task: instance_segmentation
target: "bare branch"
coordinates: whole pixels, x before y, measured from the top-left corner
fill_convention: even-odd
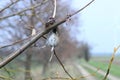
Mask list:
[[[76,12],[77,13],[83,10],[83,8],[75,12],[71,15],[66,17],[60,21],[58,22],[57,22],[49,27],[44,31],[40,32],[34,36],[33,35],[33,39],[32,37],[31,40],[22,46],[21,47],[21,48],[11,54],[7,57],[1,62],[0,63],[0,68],[4,67],[6,65],[11,61],[18,56],[29,47],[33,44],[44,35],[54,28],[57,27],[67,21],[67,19],[73,16],[73,14],[74,16]],[[88,6],[87,4],[86,8]],[[94,0],[91,1],[93,2]],[[91,2],[90,1],[90,3],[91,3]],[[89,5],[90,5],[90,4],[89,3]],[[84,7],[84,9],[85,9],[85,8]]]
[[[24,25],[22,25],[26,28],[25,29],[31,30],[31,25],[28,24],[22,17],[21,15],[20,17],[22,23],[23,21]],[[24,14],[27,16],[25,13]]]
[[[88,6],[94,1],[96,0],[93,0],[91,1],[79,10],[74,13],[70,15],[67,16],[72,16],[80,12],[86,8]]]
[[[21,0],[16,0],[14,3],[12,0],[12,3],[8,5],[4,8],[0,10],[0,13],[4,11],[6,9],[15,4],[19,1]]]
[[[61,61],[57,55],[55,51],[55,48],[54,50],[54,54],[60,64],[64,70],[67,75],[73,80],[75,79],[69,74],[69,73],[66,69]]]
[[[56,7],[57,5],[56,0],[53,0],[54,9],[53,12],[52,18],[55,18],[56,12]]]
[[[114,48],[114,51],[110,60],[106,74],[104,78],[102,79],[105,80],[106,80],[108,75],[109,75],[109,74],[111,67],[112,64],[116,53],[120,47],[120,45],[116,48]]]
[[[23,10],[9,15],[2,17],[0,17],[0,21],[1,20],[14,16],[18,15],[28,10],[31,10],[38,7],[42,5],[47,1],[43,0],[44,1],[38,4],[34,5],[31,7],[24,9]]]
[[[14,42],[10,44],[4,46],[0,46],[0,49],[7,47],[12,46],[19,43],[29,39],[33,36],[30,36],[30,37],[20,40]]]

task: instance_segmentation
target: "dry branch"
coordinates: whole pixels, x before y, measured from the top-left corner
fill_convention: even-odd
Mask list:
[[[67,19],[68,19],[74,15],[78,13],[84,9],[91,4],[94,0],[93,0],[86,5],[84,6],[86,7],[84,7],[70,15],[69,15],[63,19],[61,21],[57,22],[49,27],[44,31],[40,32],[37,34],[32,38],[31,39],[31,40],[22,46],[21,47],[21,48],[11,54],[7,57],[1,62],[0,63],[0,68],[4,67],[6,65],[11,61],[18,56],[29,47],[33,44],[44,35],[50,31],[51,30],[58,26],[67,21]],[[37,6],[38,6],[38,5],[37,4]],[[31,8],[30,7],[30,9],[31,9]],[[27,8],[27,10],[28,10],[28,9]]]
[[[120,47],[120,45],[116,48],[114,48],[114,51],[110,60],[106,74],[103,79],[104,80],[106,80],[108,75],[109,75],[109,74],[111,67],[112,64],[116,53]]]
[[[15,0],[17,1],[13,2],[2,9],[0,10],[0,14],[2,12],[6,9],[11,8],[9,7],[15,4],[19,1],[21,0]]]
[[[14,42],[10,44],[4,46],[0,46],[0,49],[7,47],[12,46],[19,43],[29,39],[33,36],[30,36],[30,37],[20,40]]]
[[[64,70],[67,75],[73,80],[75,79],[69,74],[69,73],[66,69],[61,61],[57,55],[55,49],[54,50],[54,54],[60,64]]]
[[[53,3],[54,7],[52,18],[55,18],[56,12],[56,7],[57,5],[56,0],[53,0],[54,5]]]
[[[30,10],[34,9],[42,5],[47,1],[43,0],[43,2],[37,4],[32,6],[33,7],[31,7],[24,9],[23,10],[12,14],[2,17],[0,17],[0,21],[1,20],[14,16],[19,15],[24,12]]]

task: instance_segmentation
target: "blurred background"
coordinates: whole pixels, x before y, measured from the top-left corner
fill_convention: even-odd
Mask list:
[[[111,0],[95,0],[93,3],[78,14],[77,14],[71,18],[65,23],[59,26],[60,40],[59,44],[58,45],[55,49],[57,54],[67,70],[73,77],[79,80],[81,79],[84,80],[100,80],[104,77],[108,67],[110,59],[114,49],[114,47],[117,47],[120,43],[120,39],[119,35],[120,25],[119,20],[120,22],[120,10],[118,9],[120,6],[119,4],[120,2],[119,0],[109,1]],[[0,56],[1,60],[6,57],[13,52],[17,50],[23,45],[30,40],[31,33],[33,28],[37,31],[37,33],[42,31],[46,28],[44,28],[45,24],[48,20],[52,14],[53,7],[53,3],[52,0],[1,0],[0,5]],[[21,55],[16,58],[2,69],[0,69],[0,80],[47,80],[50,78],[54,77],[58,77],[69,78],[60,65],[55,56],[53,58],[51,62],[49,62],[50,54],[51,54],[50,49],[50,47],[40,48],[45,45],[46,40],[44,38],[40,38],[35,44],[35,46],[31,46],[27,49]],[[57,5],[56,22],[59,21],[68,15],[78,10],[88,3],[91,0],[70,0],[72,1],[66,0],[57,0]],[[116,54],[115,59],[111,68],[110,74],[108,78],[108,80],[119,80],[120,78],[120,72],[118,71],[120,68],[119,49]],[[58,79],[61,80],[63,79]]]

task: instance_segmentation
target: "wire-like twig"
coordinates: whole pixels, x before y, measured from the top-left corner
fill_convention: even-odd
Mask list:
[[[0,49],[12,46],[22,42],[26,40],[28,40],[33,36],[30,36],[30,37],[20,40],[14,42],[3,46],[0,46]],[[43,35],[42,37],[45,39],[48,39]]]
[[[31,27],[32,26],[28,24],[22,17],[23,16],[20,16],[21,22],[25,25],[22,25],[26,28],[24,29],[32,30]],[[25,12],[24,14],[27,16]],[[27,26],[26,27],[26,25],[27,25]]]
[[[21,0],[16,0],[15,2],[11,1],[13,2],[2,9],[1,8],[0,13],[2,12],[6,9],[13,5],[19,1]]]
[[[0,17],[0,21],[1,20],[14,16],[18,15],[28,10],[31,10],[38,7],[42,5],[46,2],[46,0],[42,0],[44,1],[42,3],[38,3],[38,4],[31,6],[33,7],[26,8],[20,11],[6,16],[2,17]]]
[[[30,37],[20,40],[14,42],[6,45],[4,46],[0,46],[0,49],[7,47],[12,46],[19,43],[29,39],[33,36],[30,36]]]
[[[33,44],[44,35],[54,28],[57,27],[67,21],[67,19],[68,19],[73,16],[73,14],[72,16],[68,16],[58,22],[57,22],[49,27],[44,31],[40,32],[34,36],[33,35],[33,39],[32,37],[31,40],[22,46],[20,47],[21,48],[11,54],[7,57],[1,62],[0,63],[0,68],[4,67],[6,65],[11,61],[18,56],[29,47]],[[77,10],[76,12],[72,13],[75,15],[74,13],[78,12]],[[79,12],[81,11],[84,9],[81,10],[80,8]],[[88,6],[87,4],[86,8]],[[95,0],[93,0],[93,1],[94,1]],[[90,5],[90,4],[89,3],[89,5]]]
[[[55,49],[53,50],[54,52],[54,54],[60,64],[64,70],[67,75],[73,80],[75,79],[69,74],[69,73],[66,69],[61,61],[57,55]]]
[[[71,14],[67,16],[72,16],[80,12],[86,8],[88,6],[94,1],[96,0],[93,0],[91,1],[79,10],[72,14]]]
[[[114,51],[110,60],[106,74],[104,78],[102,79],[105,80],[106,80],[108,75],[109,75],[109,74],[111,67],[112,64],[116,53],[120,47],[120,45],[116,48],[114,48]]]

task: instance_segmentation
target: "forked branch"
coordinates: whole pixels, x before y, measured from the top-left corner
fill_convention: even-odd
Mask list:
[[[11,3],[2,9],[1,8],[0,13],[7,9],[18,2],[19,1],[21,0],[16,0],[16,1]]]
[[[33,7],[29,7],[24,9],[20,11],[6,16],[2,17],[0,17],[0,21],[1,20],[14,16],[19,15],[24,12],[30,10],[34,9],[42,5],[47,1],[43,0],[43,2],[37,4],[32,6]]]

